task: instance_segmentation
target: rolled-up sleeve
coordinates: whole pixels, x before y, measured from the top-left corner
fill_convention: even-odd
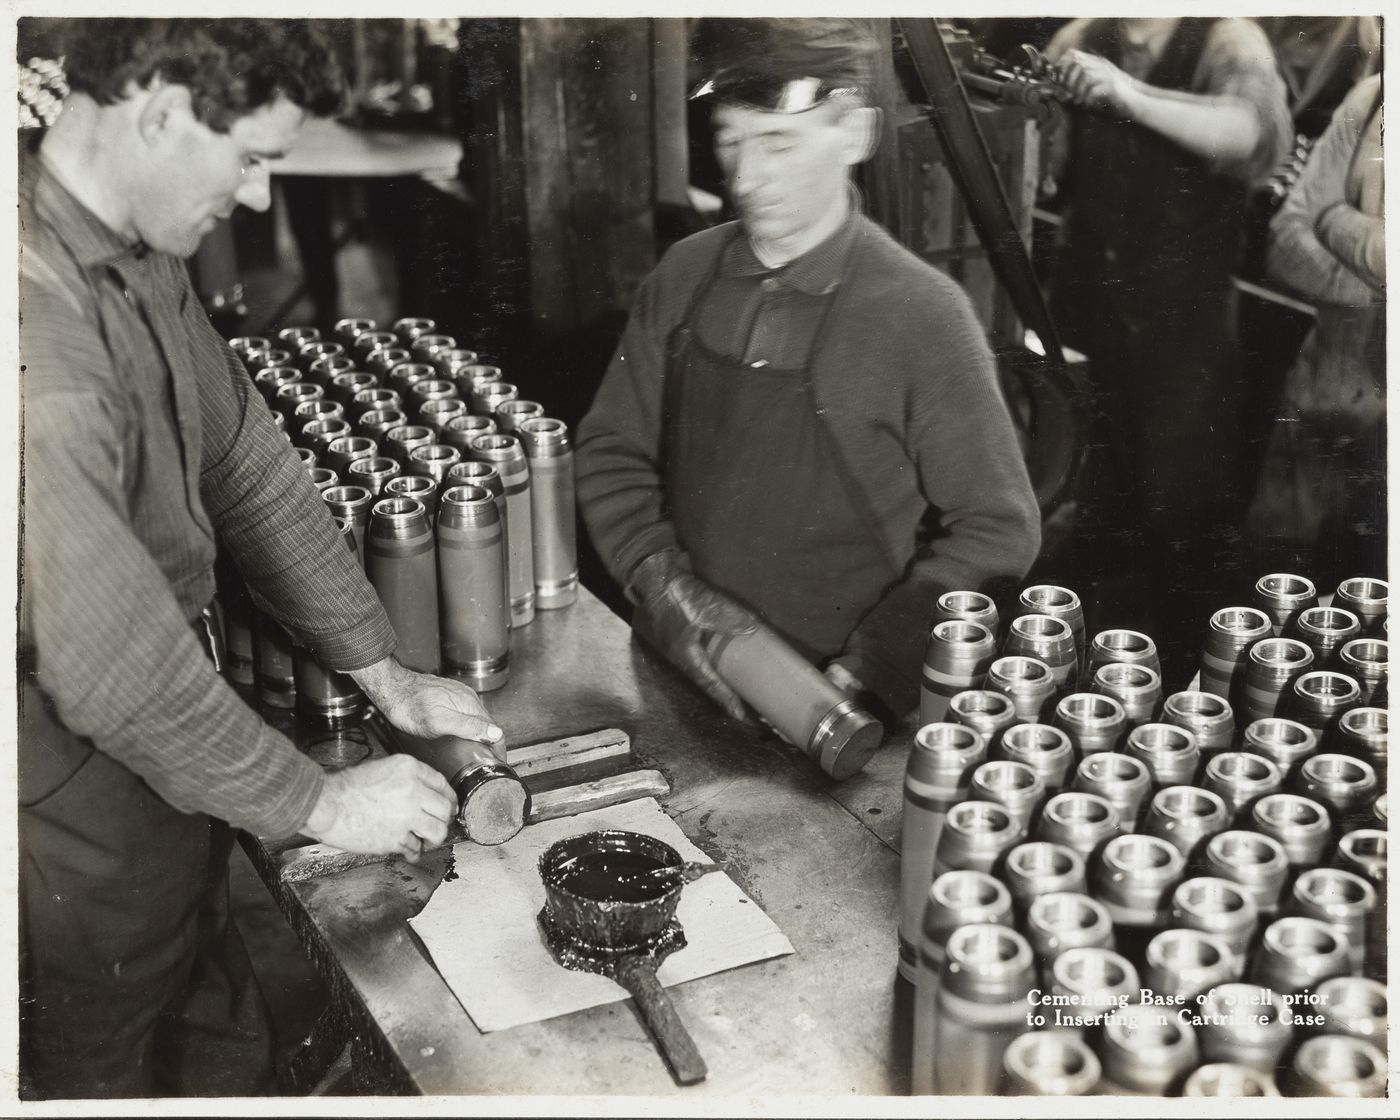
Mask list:
[[[1240,17],[1217,20],[1207,37],[1194,80],[1194,92],[1235,99],[1247,104],[1256,116],[1259,132],[1253,150],[1241,160],[1214,160],[1214,170],[1248,184],[1260,185],[1279,165],[1288,153],[1294,133],[1287,100],[1287,88],[1275,62],[1273,49],[1262,29],[1251,20]]]

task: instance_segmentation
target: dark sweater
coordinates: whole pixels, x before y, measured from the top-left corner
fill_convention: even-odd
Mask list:
[[[909,253],[872,222],[860,217],[858,234],[835,298],[821,351],[811,359],[818,417],[830,427],[843,470],[869,505],[892,571],[902,573],[859,620],[838,660],[901,716],[916,704],[927,629],[937,595],[952,589],[977,589],[996,577],[1020,578],[1039,549],[1039,514],[984,336],[963,292],[955,282]],[[626,331],[589,412],[580,425],[577,454],[578,492],[583,515],[600,555],[614,577],[624,584],[639,561],[659,550],[679,546],[666,513],[661,482],[665,343],[734,231],[729,225],[700,233],[674,246],[640,287]],[[933,532],[919,532],[928,513]]]

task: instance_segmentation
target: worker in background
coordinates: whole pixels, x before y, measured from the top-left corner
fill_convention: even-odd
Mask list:
[[[191,289],[183,260],[236,205],[269,206],[269,163],[291,147],[307,113],[329,113],[340,103],[341,79],[323,42],[299,21],[110,19],[75,21],[65,60],[71,92],[22,180],[20,285],[24,471],[19,774],[22,1095],[41,1098],[260,1093],[271,1089],[267,1012],[226,905],[231,825],[274,837],[302,833],[347,850],[416,855],[443,840],[456,800],[439,774],[403,755],[327,774],[251,710],[215,670],[203,621],[212,595],[216,535],[227,545],[259,603],[329,667],[350,673],[391,723],[410,732],[498,741],[502,734],[466,685],[410,672],[394,661],[395,639],[385,614],[306,475],[238,361],[212,329]]]
[[[578,490],[582,513],[602,559],[634,605],[633,627],[736,719],[744,706],[718,677],[703,648],[707,634],[743,632],[758,615],[848,692],[898,717],[914,708],[928,625],[939,593],[1023,576],[1039,549],[1038,511],[982,330],[958,285],[901,247],[862,213],[850,175],[876,144],[878,112],[867,103],[873,41],[856,19],[727,20],[704,29],[714,48],[699,96],[712,102],[714,144],[738,219],[675,244],[640,288],[623,337],[578,436]]]
[[[1107,610],[1104,624],[1135,627],[1157,636],[1169,688],[1184,687],[1210,607],[1228,587],[1237,551],[1242,500],[1239,361],[1232,320],[1232,273],[1243,247],[1246,187],[1275,168],[1292,138],[1284,87],[1261,29],[1245,19],[1131,18],[1074,21],[1055,35],[1046,56],[1059,66],[1072,103],[1067,149],[1049,169],[1062,197],[1064,219],[1051,305],[1067,342],[1087,354],[1103,417],[1099,440],[1108,446],[1097,481],[1101,525],[1093,547],[1103,562],[1104,598],[1122,597]]]
[[[1385,419],[1385,249],[1382,88],[1379,74],[1359,82],[1338,108],[1271,224],[1267,266],[1270,276],[1312,303],[1317,317],[1288,376],[1246,526],[1270,568],[1306,572],[1325,587],[1356,575],[1386,576]]]

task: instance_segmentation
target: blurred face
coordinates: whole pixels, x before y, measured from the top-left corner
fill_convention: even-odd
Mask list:
[[[785,114],[721,103],[713,110],[716,152],[732,199],[750,239],[757,245],[810,248],[805,242],[813,232],[825,232],[825,224],[833,212],[845,213],[848,169],[864,156],[864,133],[858,112],[827,103],[805,112]]]
[[[238,119],[226,134],[212,130],[196,118],[185,100],[176,100],[160,119],[160,128],[149,135],[144,169],[132,205],[132,222],[141,239],[154,249],[182,257],[192,255],[219,219],[228,217],[239,204],[261,211],[270,206],[270,175],[267,162],[286,153],[294,143],[306,113],[284,97],[279,99]]]

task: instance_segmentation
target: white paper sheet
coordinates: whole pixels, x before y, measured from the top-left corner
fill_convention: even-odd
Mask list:
[[[430,952],[433,963],[481,1032],[491,1032],[629,998],[625,990],[605,977],[563,969],[550,955],[535,919],[546,899],[537,868],[538,856],[556,840],[599,829],[622,829],[644,833],[672,845],[685,860],[709,862],[652,798],[527,827],[506,844],[489,848],[462,842],[454,850],[458,879],[442,884],[422,912],[409,922]],[[714,872],[684,886],[676,917],[684,929],[688,945],[665,960],[657,973],[662,986],[670,986],[756,961],[792,953],[791,943],[761,909],[723,872]]]

